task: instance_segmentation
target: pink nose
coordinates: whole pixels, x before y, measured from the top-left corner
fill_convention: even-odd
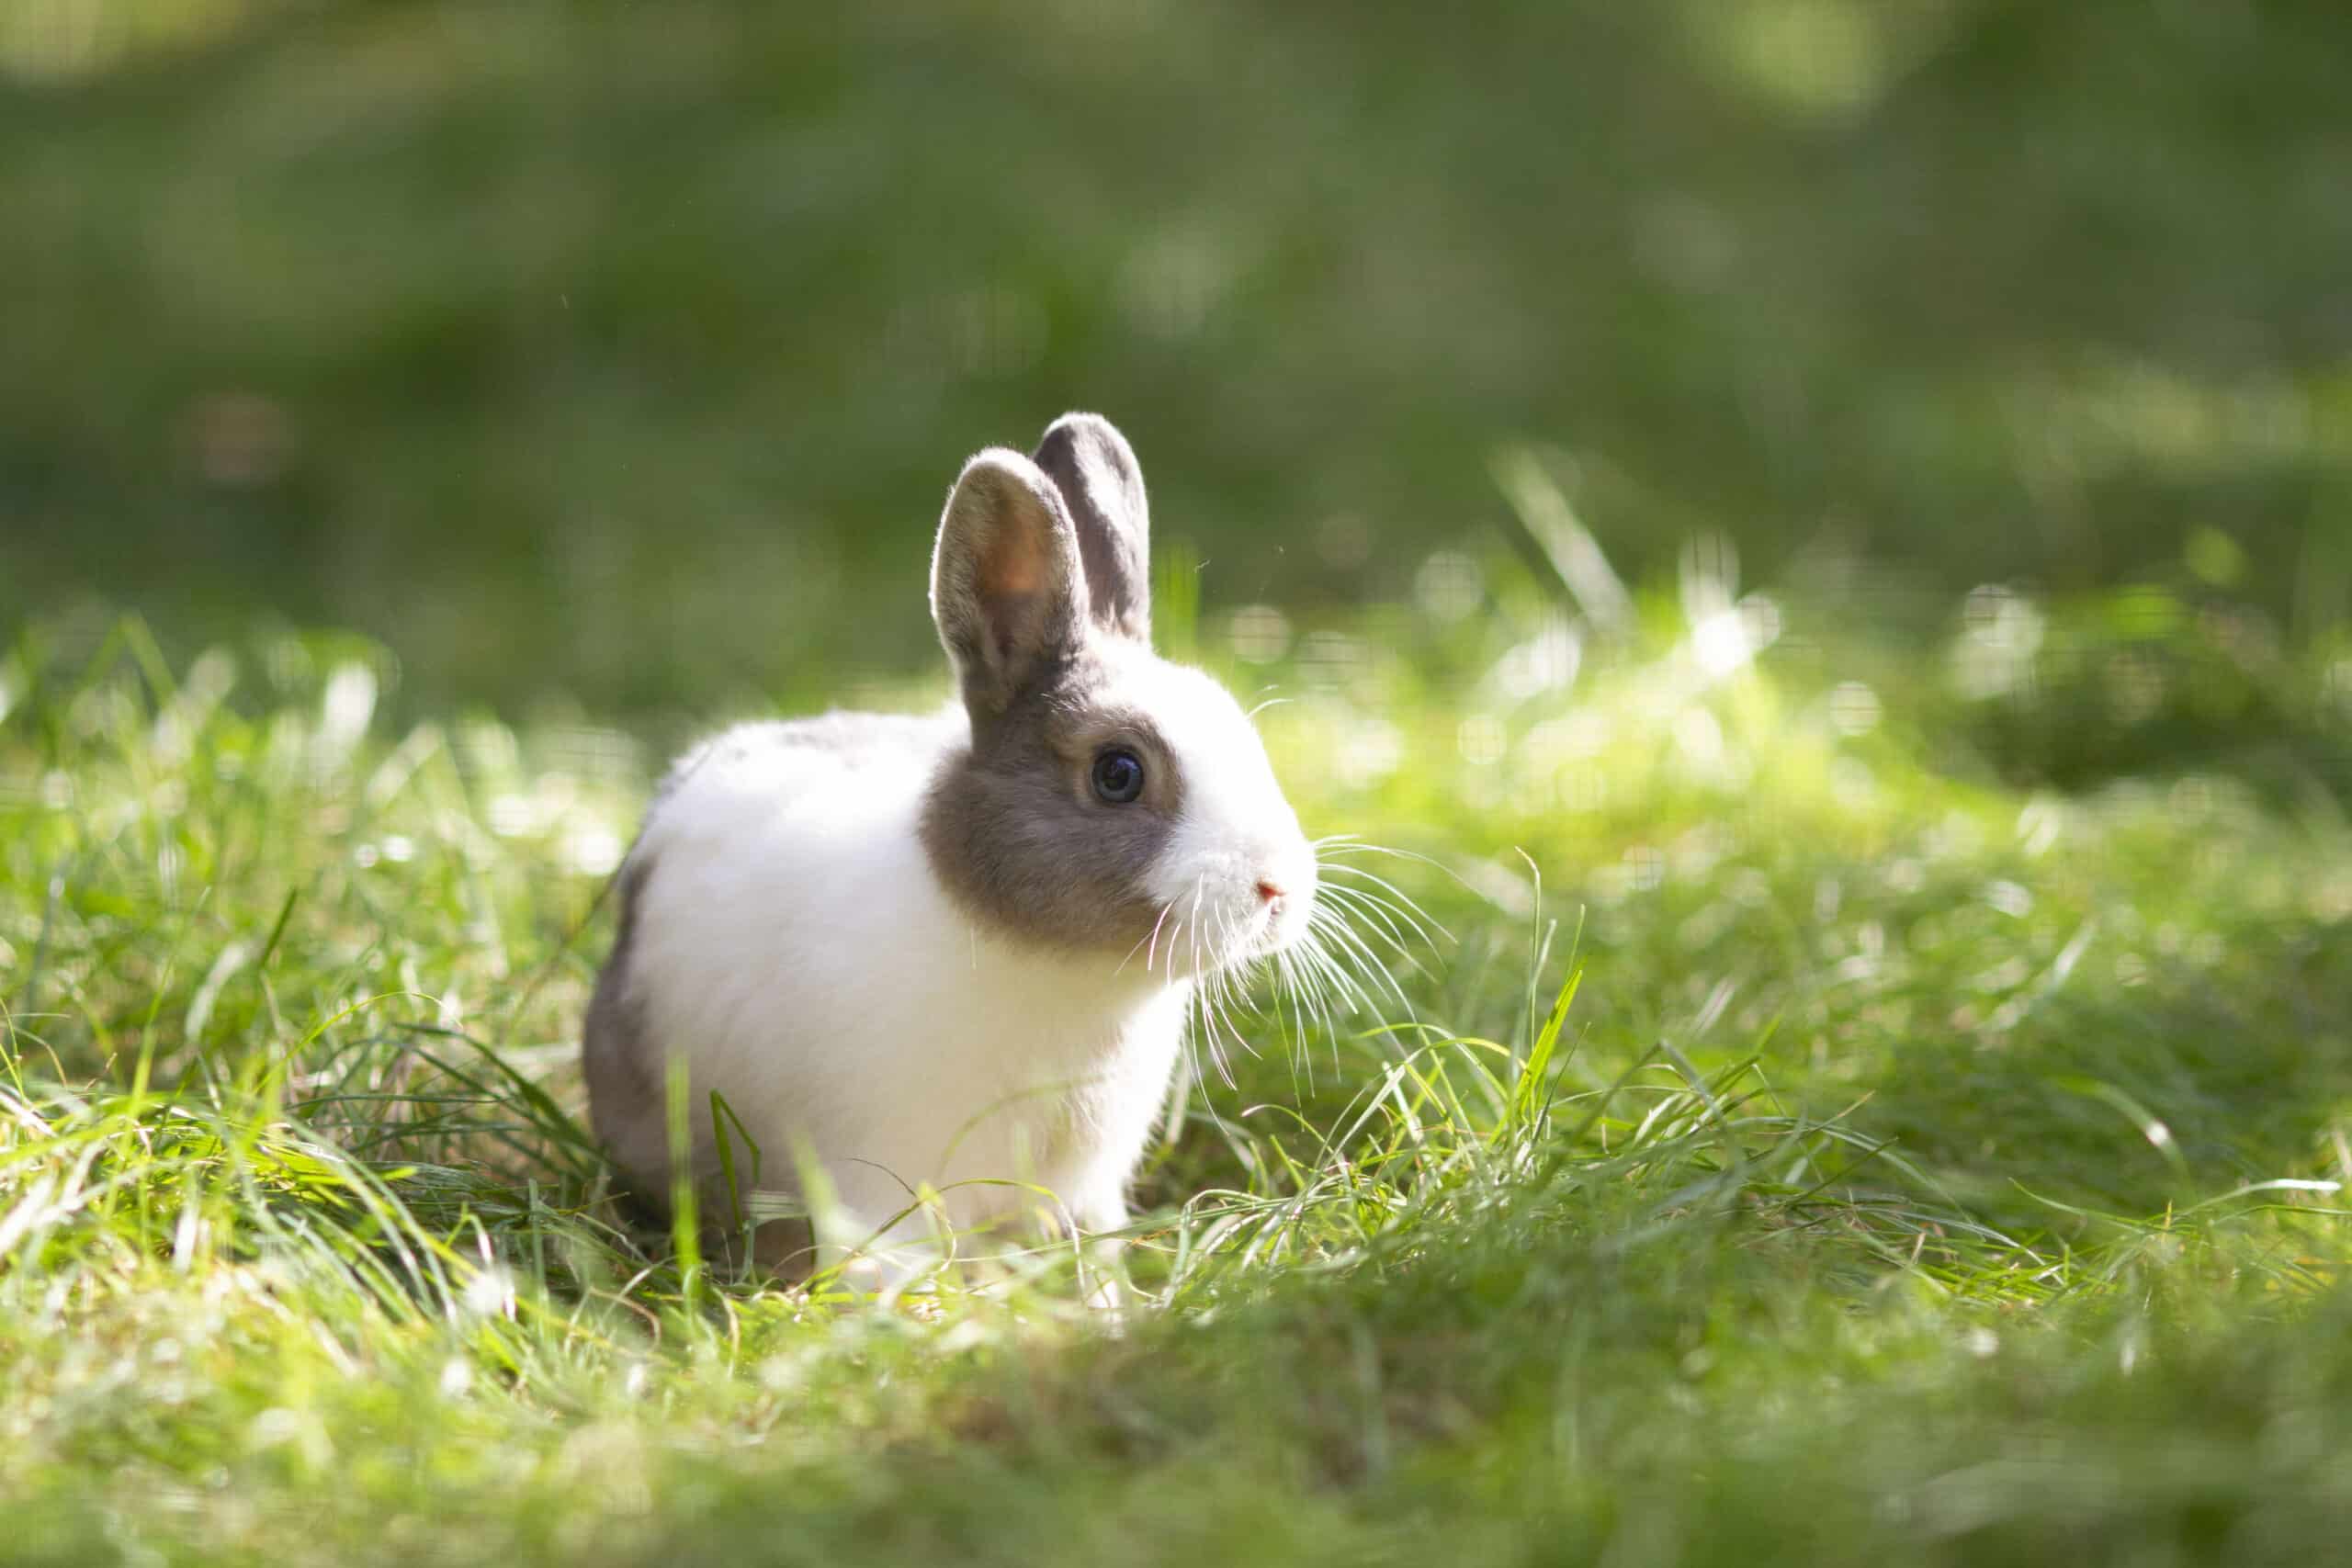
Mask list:
[[[1262,900],[1272,902],[1283,897],[1285,890],[1273,881],[1261,878],[1255,886]]]

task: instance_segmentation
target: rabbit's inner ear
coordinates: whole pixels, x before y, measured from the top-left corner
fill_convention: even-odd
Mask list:
[[[1009,451],[991,450],[968,462],[948,501],[933,560],[933,611],[944,645],[957,667],[968,705],[978,713],[1000,711],[1043,665],[1066,656],[1083,636],[1084,580],[1073,526],[1051,481],[1027,459]]]
[[[1139,466],[1131,447],[1114,425],[1097,415],[1075,412],[1063,415],[1047,429],[1035,455],[1035,464],[1055,482],[1077,532],[1093,621],[1102,630],[1149,643],[1148,506]]]
[[[1039,592],[1045,577],[1042,562],[1035,549],[1016,547],[1009,530],[999,535],[999,547],[980,558],[978,590],[984,610],[994,604],[1032,599]],[[1031,542],[1024,537],[1018,542],[1024,547]]]

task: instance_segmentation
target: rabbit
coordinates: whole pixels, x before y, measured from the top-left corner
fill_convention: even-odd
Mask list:
[[[902,1285],[972,1239],[1037,1228],[1075,1239],[1126,1224],[1126,1189],[1169,1096],[1194,987],[1290,947],[1309,927],[1318,865],[1249,716],[1214,679],[1151,650],[1147,493],[1130,445],[1108,420],[1075,412],[1053,423],[1032,457],[991,447],[967,461],[946,499],[930,569],[930,608],[961,699],[930,716],[851,713],[735,727],[687,753],[666,777],[617,875],[618,930],[585,1019],[583,1054],[593,1121],[629,1194],[659,1210],[673,1189],[670,1073],[683,1066],[692,1132],[686,1160],[704,1216],[729,1214],[712,1091],[723,1100],[735,1183],[783,1190],[811,1215],[815,1236],[783,1221],[758,1226],[753,1255],[787,1278],[840,1260],[877,1289]]]

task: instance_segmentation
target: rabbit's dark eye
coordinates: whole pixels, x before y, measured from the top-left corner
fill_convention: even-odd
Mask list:
[[[1091,772],[1092,787],[1100,799],[1110,804],[1128,804],[1138,798],[1144,788],[1145,772],[1142,762],[1133,751],[1123,748],[1113,748],[1097,754]]]

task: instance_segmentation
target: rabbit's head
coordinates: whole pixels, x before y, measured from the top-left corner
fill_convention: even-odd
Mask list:
[[[1073,412],[1051,425],[1034,457],[990,448],[967,462],[946,502],[933,563],[930,602],[970,718],[971,748],[940,773],[923,815],[924,849],[944,886],[987,926],[1066,950],[1103,952],[1148,974],[1199,975],[1283,950],[1306,929],[1317,890],[1317,863],[1250,720],[1224,687],[1202,672],[1159,659],[1149,646],[1148,517],[1145,490],[1132,449],[1115,428],[1097,416]]]

